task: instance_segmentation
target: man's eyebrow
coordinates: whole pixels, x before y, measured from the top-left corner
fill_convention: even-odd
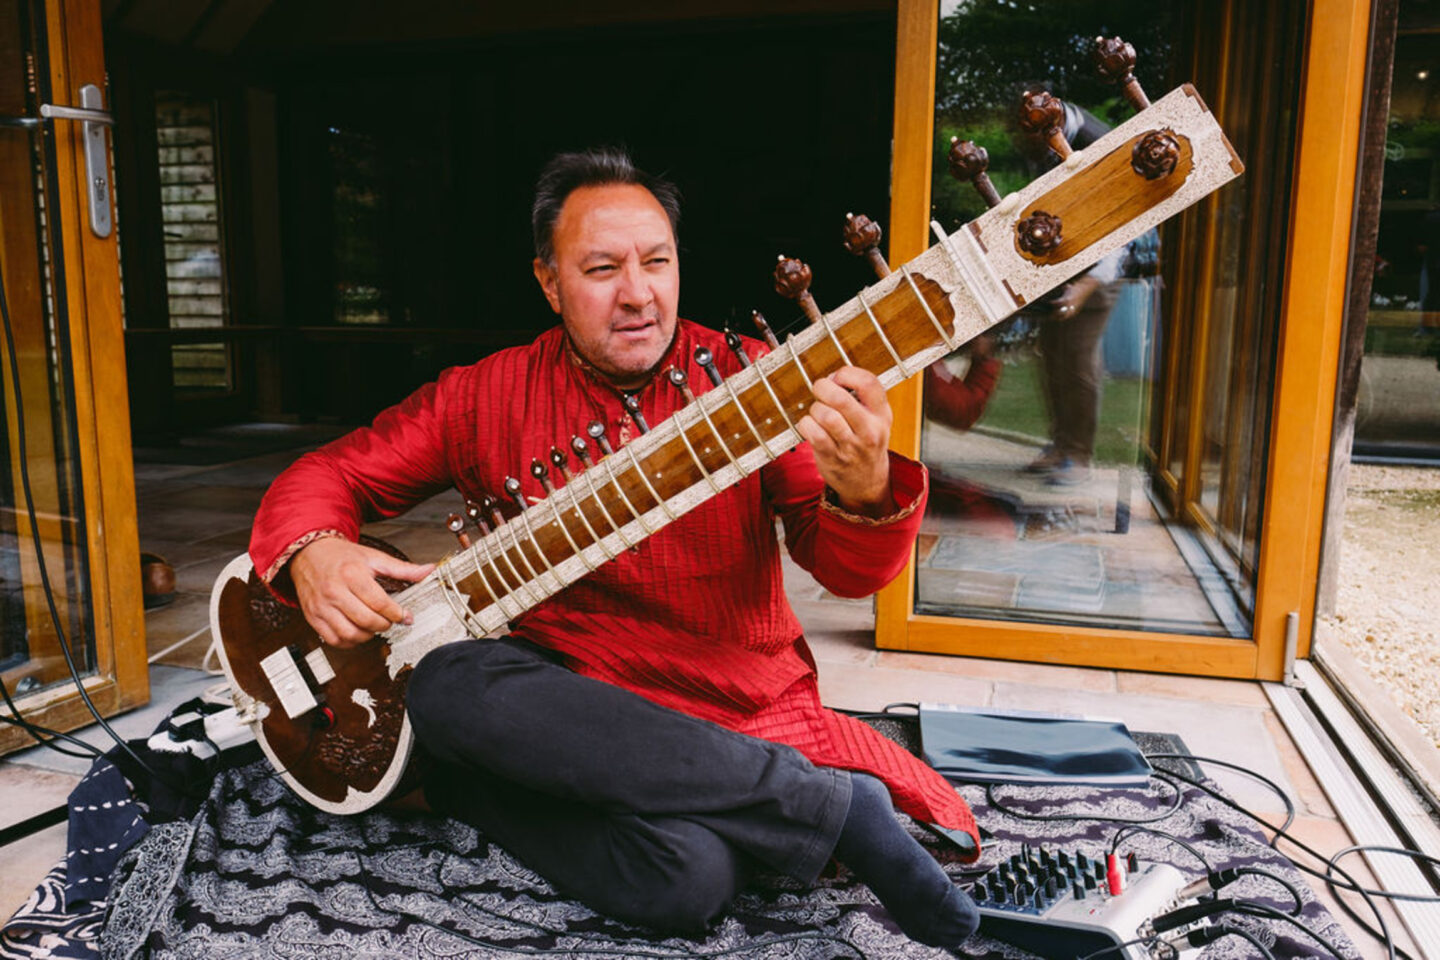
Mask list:
[[[597,261],[611,261],[623,259],[625,254],[613,250],[603,249],[594,249],[589,251],[581,257],[580,261],[583,265]],[[641,258],[645,259],[659,254],[674,254],[674,248],[672,243],[668,241],[663,241],[647,249],[641,251]]]

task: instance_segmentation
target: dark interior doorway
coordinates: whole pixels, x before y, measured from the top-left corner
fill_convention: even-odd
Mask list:
[[[131,398],[137,438],[154,441],[193,428],[251,420],[359,423],[448,367],[527,340],[554,322],[530,274],[529,200],[535,174],[550,154],[595,144],[625,144],[642,166],[675,179],[684,195],[682,314],[716,327],[729,323],[748,333],[750,309],[759,308],[782,330],[799,322],[799,311],[771,291],[770,268],[779,253],[811,262],[820,304],[837,304],[866,280],[865,269],[841,250],[838,228],[849,210],[888,219],[895,29],[893,7],[787,11],[641,23],[594,22],[584,27],[544,25],[524,30],[510,9],[502,32],[477,13],[431,24],[430,35],[386,40],[400,5],[373,3],[369,23],[301,15],[323,4],[277,0],[224,52],[205,50],[216,14],[176,40],[140,17],[148,0],[114,5],[107,38],[119,131],[117,149]],[[188,217],[215,221],[214,247],[169,254]],[[171,132],[201,101],[212,105],[208,145]],[[207,309],[220,319],[178,321],[186,309]],[[190,171],[184,185],[162,163],[167,160]],[[215,189],[191,188],[212,175]]]

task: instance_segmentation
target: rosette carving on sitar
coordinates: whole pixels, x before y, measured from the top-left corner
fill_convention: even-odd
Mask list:
[[[1059,246],[1062,241],[1062,222],[1060,218],[1044,211],[1037,210],[1029,216],[1019,221],[1016,226],[1016,240],[1021,250],[1035,257],[1042,257]]]
[[[1170,175],[1175,169],[1180,157],[1180,144],[1169,131],[1153,131],[1144,135],[1134,146],[1131,157],[1131,167],[1147,180],[1155,180]]]

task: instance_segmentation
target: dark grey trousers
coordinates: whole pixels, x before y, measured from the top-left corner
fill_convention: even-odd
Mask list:
[[[423,657],[410,679],[406,705],[419,743],[438,762],[425,781],[426,799],[435,810],[475,826],[567,894],[610,916],[663,929],[701,930],[726,908],[755,864],[811,883],[831,856],[849,807],[851,784],[846,772],[815,766],[794,749],[737,733],[660,706],[616,686],[575,674],[540,647],[509,638],[449,644]]]
[[[1073,317],[1067,320],[1047,319],[1040,323],[1039,340],[1042,358],[1041,384],[1051,425],[1051,442],[1056,451],[1083,465],[1089,465],[1094,451],[1104,380],[1102,338],[1109,317],[1118,296],[1118,283],[1099,287]]]

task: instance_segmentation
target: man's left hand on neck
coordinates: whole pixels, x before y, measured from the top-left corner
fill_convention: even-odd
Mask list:
[[[836,497],[838,506],[849,513],[879,519],[894,513],[896,507],[891,489],[888,446],[893,415],[884,388],[876,376],[863,369],[848,366],[814,383],[815,401],[795,428],[812,447],[819,472]]]

